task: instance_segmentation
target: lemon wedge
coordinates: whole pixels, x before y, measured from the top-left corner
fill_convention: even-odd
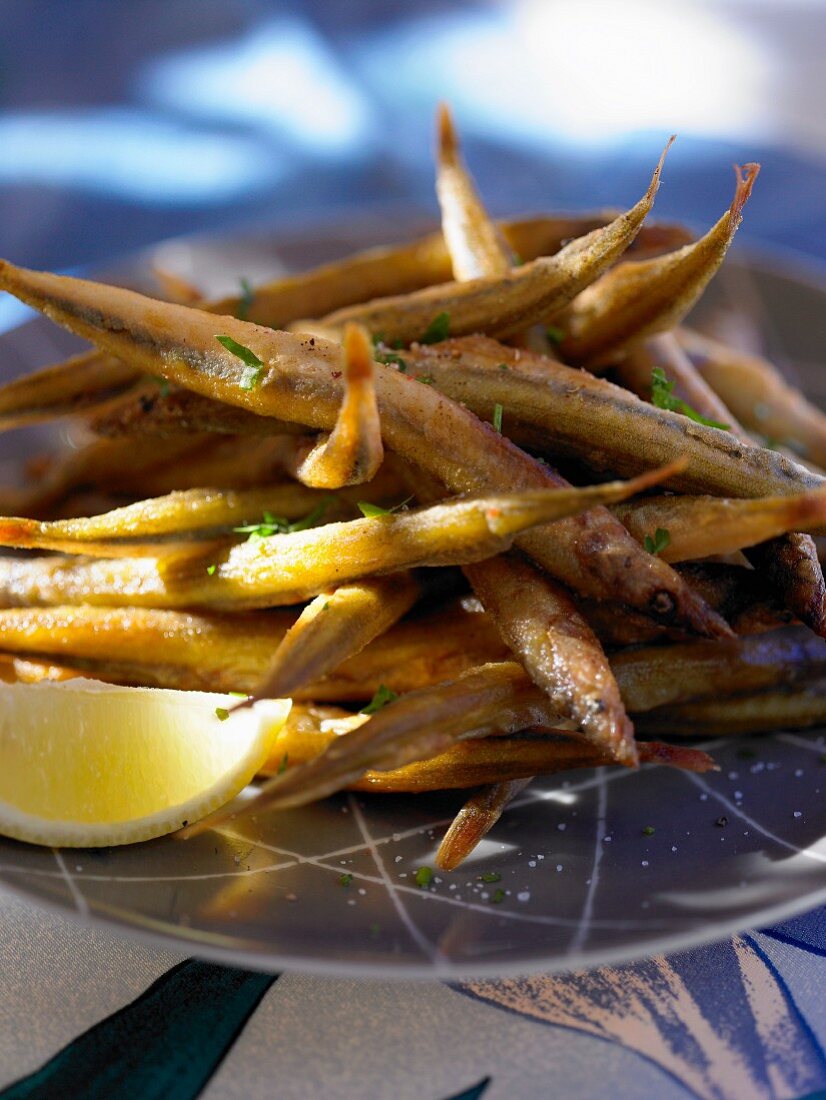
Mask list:
[[[0,684],[0,835],[49,846],[90,847],[126,844],[158,837],[199,819],[231,800],[253,777],[266,760],[290,710],[291,700],[264,700],[233,714],[238,698],[221,694],[113,686],[80,678],[62,683]]]

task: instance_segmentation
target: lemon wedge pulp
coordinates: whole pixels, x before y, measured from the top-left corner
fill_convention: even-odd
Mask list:
[[[291,700],[264,700],[233,714],[239,699],[221,694],[115,686],[78,678],[64,683],[0,684],[0,834],[49,846],[92,847],[131,843],[161,836],[199,819],[231,800],[254,776],[266,759],[289,713]]]

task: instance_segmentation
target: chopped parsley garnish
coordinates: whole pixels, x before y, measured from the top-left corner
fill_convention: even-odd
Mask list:
[[[216,717],[221,721],[226,721],[229,717],[229,710],[218,706],[215,710]]]
[[[322,610],[325,611],[329,609],[331,605],[330,601],[326,601],[322,606]]]
[[[501,434],[502,430],[503,406],[500,403],[496,403],[494,406],[492,422],[492,426],[497,432]]]
[[[245,525],[233,528],[234,533],[248,534],[248,541],[269,537],[278,533],[285,533],[289,526],[289,522],[285,517],[277,517],[265,510],[262,523]]]
[[[667,529],[657,528],[653,537],[650,535],[645,535],[643,542],[645,551],[653,555],[659,555],[662,551],[668,547],[671,541],[670,533]]]
[[[433,385],[435,381],[434,377],[429,375],[422,375],[418,376],[416,380],[421,383],[427,385]]]
[[[365,518],[371,518],[391,515],[391,510],[365,501],[359,501],[357,506]]]
[[[422,866],[417,869],[415,876],[415,882],[418,887],[423,889],[429,887],[434,877],[434,871],[428,866]]]
[[[414,498],[412,496],[388,509],[365,501],[357,502],[357,506],[365,518],[372,518],[392,515],[392,514],[401,510]]]
[[[480,875],[479,878],[483,883],[495,883],[501,881],[501,875],[496,872],[487,872]]]
[[[674,396],[673,392],[675,381],[669,381],[663,369],[659,367],[655,367],[652,372],[652,386],[651,401],[654,406],[663,410],[677,412],[700,424],[724,430],[729,430],[729,425],[705,417],[692,408],[689,404]]]
[[[263,514],[263,519],[261,523],[244,525],[232,529],[236,533],[249,535],[247,542],[270,537],[276,534],[286,534],[299,532],[307,529],[314,525],[323,515],[329,505],[330,497],[325,497],[305,516],[295,521],[290,521],[284,517],[276,516],[266,511]]]
[[[643,835],[648,836],[654,835],[655,831],[654,827],[650,825],[643,826],[642,833]]]
[[[241,360],[247,368],[242,374],[239,385],[242,390],[252,390],[259,384],[264,371],[264,363],[255,353],[229,336],[216,334],[216,339],[232,354]]]
[[[212,564],[207,566],[206,570],[207,574],[211,576],[214,575],[217,569],[217,564]]]
[[[252,305],[254,297],[254,292],[252,286],[246,278],[242,277],[240,280],[241,293],[237,313],[238,319],[244,320],[248,320],[249,311]]]
[[[503,362],[498,364],[498,369],[501,371],[509,371],[510,367],[507,363]]]
[[[420,343],[425,344],[434,344],[447,339],[450,334],[450,315],[446,312],[440,312],[429,324],[425,332],[420,339]]]
[[[227,693],[234,697],[239,698],[245,700],[249,698],[248,693],[236,691],[231,691]]]
[[[361,709],[360,713],[367,715],[371,715],[377,712],[385,706],[398,699],[398,694],[393,691],[383,684],[380,684],[378,689],[369,703]]]
[[[288,762],[288,754],[289,753],[285,752],[277,770],[277,775],[281,775],[287,770]]]
[[[405,359],[395,351],[387,351],[375,354],[375,359],[379,362],[386,365],[395,364],[400,373],[407,373],[407,364]]]
[[[159,395],[162,399],[168,397],[170,392],[170,382],[161,376],[157,376],[153,375],[152,378],[159,386]]]
[[[505,889],[499,888],[492,893],[490,901],[494,904],[499,904],[506,898]]]
[[[342,887],[349,887],[353,880],[353,874],[348,872],[349,873],[342,873],[339,878],[339,882]]]
[[[554,346],[559,346],[565,338],[565,333],[561,328],[551,325],[550,326],[546,326],[545,333],[547,340]]]

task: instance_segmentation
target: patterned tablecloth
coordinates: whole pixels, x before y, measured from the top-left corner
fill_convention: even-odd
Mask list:
[[[764,167],[743,234],[826,258],[822,52],[824,17],[821,3],[622,3],[624,50],[648,50],[655,30],[676,46],[647,88],[640,67],[615,47],[594,55],[594,29],[609,18],[610,3],[425,1],[268,3],[263,0],[4,0],[0,14],[0,253],[30,266],[61,267],[94,263],[165,237],[265,218],[278,227],[339,218],[379,203],[433,211],[429,128],[434,100],[448,94],[457,107],[471,161],[493,210],[618,205],[635,199],[669,127],[685,133],[670,155],[657,212],[704,225],[728,201],[730,161],[761,158]],[[75,922],[2,894],[0,905],[0,1097],[118,1098],[411,1098],[631,1098],[752,1100],[826,1095],[826,909],[686,953],[583,973],[456,983],[355,981],[300,974],[260,975],[188,959]],[[552,128],[577,125],[567,84],[553,88],[554,65],[572,81],[583,48],[605,83],[588,90],[601,101],[602,140],[577,144]],[[705,113],[694,128],[680,112],[669,74],[690,79]],[[645,117],[641,132],[624,131],[617,109],[636,95]],[[539,117],[543,88],[559,110],[556,120]],[[581,38],[561,40],[587,5]],[[682,72],[701,43],[702,73]]]
[[[392,1097],[401,1100],[576,1098],[753,1100],[826,1096],[826,910],[696,950],[583,973],[456,983],[341,980],[295,973],[264,975],[184,958],[83,925],[4,896],[0,910],[0,1098],[80,1098],[233,1100]]]

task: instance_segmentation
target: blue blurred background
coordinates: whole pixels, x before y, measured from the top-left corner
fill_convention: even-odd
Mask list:
[[[820,0],[543,0],[315,0],[307,3],[258,0],[0,0],[0,254],[32,267],[77,268],[174,235],[265,223],[292,230],[366,209],[435,214],[431,161],[433,110],[440,97],[453,103],[474,173],[491,208],[498,212],[627,204],[639,197],[668,132],[681,135],[668,160],[656,212],[707,226],[727,205],[733,186],[732,161],[760,160],[764,167],[741,234],[746,240],[786,246],[826,260],[826,8]]]

